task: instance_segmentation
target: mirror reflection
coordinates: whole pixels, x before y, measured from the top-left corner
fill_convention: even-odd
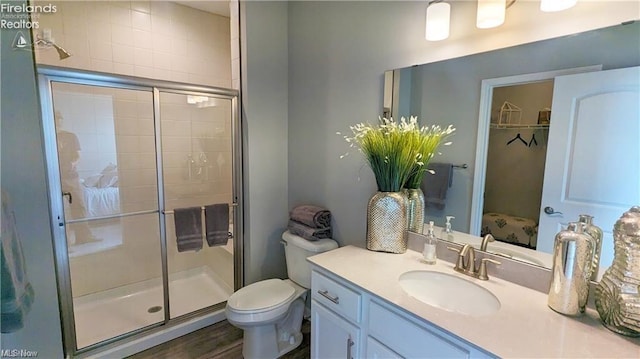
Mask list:
[[[640,172],[638,138],[640,119],[636,109],[640,105],[621,100],[626,109],[612,113],[602,113],[603,106],[594,106],[590,126],[573,127],[554,125],[554,118],[569,118],[569,114],[554,113],[551,109],[558,104],[556,78],[561,75],[597,72],[606,72],[640,65],[640,25],[637,21],[625,24],[558,38],[432,63],[393,70],[392,86],[385,85],[385,99],[392,90],[391,106],[385,100],[385,110],[395,118],[416,115],[425,124],[453,125],[457,130],[451,147],[432,162],[454,164],[444,206],[426,206],[425,222],[434,221],[437,227],[436,235],[442,239],[473,243],[479,248],[481,235],[492,233],[496,240],[487,244],[487,251],[540,266],[550,267],[554,235],[569,222],[577,221],[580,213],[595,215],[594,223],[605,231],[601,268],[608,268],[613,257],[612,225],[631,205],[640,203],[640,190],[636,189]],[[587,164],[571,151],[584,151],[590,148],[607,154],[591,160],[599,164],[583,174]],[[554,202],[543,194],[553,184],[564,197]],[[613,171],[624,173],[629,181],[620,184],[605,175]],[[550,160],[566,163],[563,174],[548,170]],[[626,139],[626,151],[620,151],[618,143],[624,132],[633,133],[634,138]],[[611,132],[600,129],[603,120],[613,124]],[[451,232],[446,230],[446,216],[451,217]],[[566,83],[560,92],[569,93]],[[607,212],[598,212],[603,207],[609,207]],[[579,204],[570,206],[566,202],[574,202]]]

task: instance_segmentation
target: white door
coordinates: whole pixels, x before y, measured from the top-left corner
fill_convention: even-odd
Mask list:
[[[580,213],[594,215],[594,223],[604,231],[601,267],[606,268],[610,266],[614,254],[612,233],[614,222],[633,205],[640,205],[640,67],[629,68],[556,77],[555,82],[542,197],[537,250],[552,253],[555,234],[571,222],[577,220]],[[562,213],[548,214],[553,211]]]

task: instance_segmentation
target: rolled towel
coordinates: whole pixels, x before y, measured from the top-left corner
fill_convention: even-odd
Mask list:
[[[205,206],[206,239],[209,246],[219,246],[227,244],[229,237],[229,206],[226,202],[222,204],[214,204]]]
[[[311,241],[315,241],[321,239],[328,238],[332,238],[332,232],[331,227],[321,228],[313,228],[308,226],[304,224],[293,220],[289,220],[288,229],[290,233],[301,237]]]
[[[331,226],[331,212],[324,208],[318,206],[310,205],[301,205],[294,208],[290,213],[290,219],[305,225],[309,227],[316,228],[327,228]]]
[[[201,212],[202,211],[201,207],[193,207],[189,208],[180,208],[174,210],[174,220],[177,246],[178,252],[188,251],[193,250],[197,251],[203,248],[203,238]]]

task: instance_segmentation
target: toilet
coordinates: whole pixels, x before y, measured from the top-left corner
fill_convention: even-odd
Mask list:
[[[288,279],[269,279],[257,282],[244,287],[234,293],[229,297],[225,310],[228,322],[244,331],[243,350],[244,359],[263,358],[277,358],[297,347],[302,341],[301,327],[307,294],[307,290],[311,287],[311,269],[307,257],[337,248],[339,244],[331,239],[322,239],[315,241],[310,241],[285,231],[282,236],[288,275]]]

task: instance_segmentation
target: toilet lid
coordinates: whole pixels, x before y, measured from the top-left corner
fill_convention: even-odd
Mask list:
[[[269,279],[254,283],[242,288],[231,295],[226,304],[235,311],[257,311],[266,310],[285,302],[293,296],[295,291],[291,285],[280,279]]]

